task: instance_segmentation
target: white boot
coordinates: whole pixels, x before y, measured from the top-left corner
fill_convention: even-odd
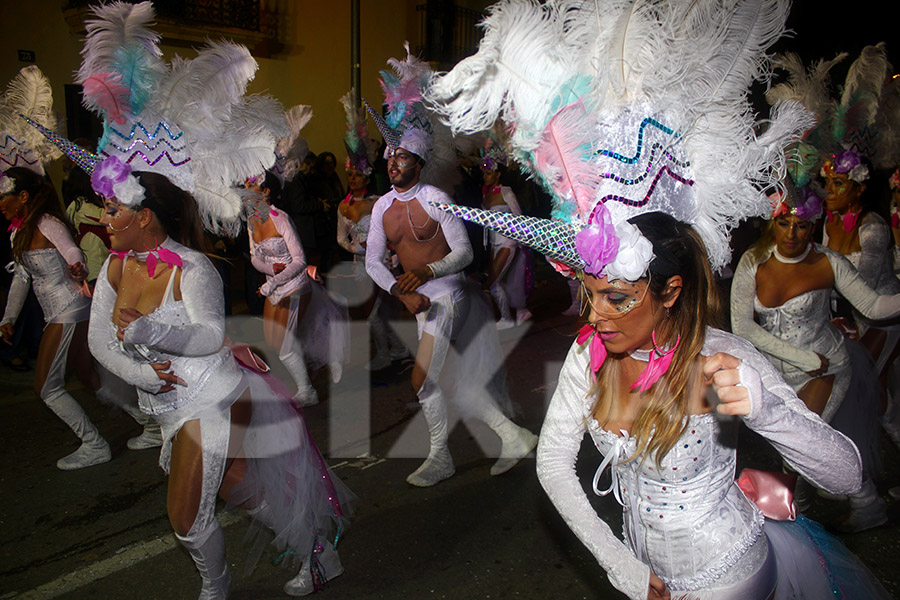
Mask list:
[[[578,279],[569,279],[567,283],[569,288],[571,300],[571,304],[562,314],[566,316],[578,316],[581,312],[581,305],[579,295],[580,285]]]
[[[286,583],[283,588],[285,593],[291,596],[305,596],[316,591],[317,581],[320,589],[327,582],[337,577],[343,573],[344,569],[340,562],[337,550],[334,549],[332,544],[327,542],[323,543],[316,542],[316,548],[311,555],[304,560],[297,575]]]
[[[294,350],[288,354],[280,355],[279,358],[297,385],[297,390],[293,398],[296,403],[301,407],[311,406],[319,403],[316,390],[311,384],[305,362],[302,355],[302,351],[295,345]]]
[[[538,437],[528,430],[515,424],[510,420],[490,401],[486,401],[482,406],[482,414],[478,416],[501,438],[501,450],[499,458],[490,469],[490,475],[500,475],[511,469],[523,458],[529,455],[535,448],[538,442]]]
[[[490,288],[490,292],[496,302],[500,314],[500,318],[496,323],[497,330],[503,330],[515,327],[516,322],[512,317],[511,311],[507,294],[499,282],[495,282]]]
[[[430,446],[428,456],[419,468],[407,477],[407,483],[417,487],[430,487],[450,477],[456,472],[448,446],[448,427],[447,406],[440,389],[427,382],[419,392],[420,403],[429,431]]]
[[[212,531],[207,530],[194,535],[182,536],[176,534],[176,537],[189,552],[201,577],[202,583],[200,594],[197,600],[226,600],[229,596],[231,577],[225,558],[224,541],[224,532],[216,519],[211,526]]]
[[[849,496],[851,509],[849,515],[835,526],[837,530],[844,533],[852,533],[859,532],[874,528],[886,523],[888,519],[884,500],[878,495],[877,490],[872,480],[867,478],[863,483],[860,492]]]
[[[162,447],[162,436],[160,427],[153,417],[142,412],[138,407],[131,404],[125,404],[120,407],[139,424],[143,427],[143,431],[139,436],[131,438],[127,441],[127,447],[132,450],[138,450],[158,447]]]
[[[75,399],[64,390],[57,389],[49,392],[42,398],[45,404],[63,421],[67,424],[82,442],[80,446],[76,451],[57,461],[57,467],[62,470],[75,470],[107,462],[111,459],[111,452],[108,444],[101,436],[82,408]]]

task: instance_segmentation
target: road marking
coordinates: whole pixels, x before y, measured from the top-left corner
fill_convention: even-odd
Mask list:
[[[171,533],[163,536],[159,536],[122,547],[111,557],[89,565],[36,588],[13,597],[23,600],[54,598],[70,592],[165,552],[180,545],[172,533]],[[243,519],[245,512],[233,510],[219,513],[217,517],[222,527],[227,527]]]

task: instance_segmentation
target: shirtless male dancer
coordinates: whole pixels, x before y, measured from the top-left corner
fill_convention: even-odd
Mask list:
[[[482,378],[474,370],[476,365],[485,365],[478,344],[486,342],[499,348],[495,326],[486,301],[466,287],[462,271],[472,260],[473,254],[464,225],[456,218],[431,206],[428,202],[451,202],[450,197],[440,189],[420,182],[419,178],[431,152],[431,135],[422,130],[407,127],[398,147],[389,151],[387,167],[392,189],[378,200],[373,208],[366,257],[367,272],[378,285],[399,299],[418,321],[419,344],[411,379],[429,429],[430,447],[428,456],[421,466],[407,478],[407,482],[418,487],[432,486],[454,474],[455,468],[447,445],[448,435],[447,396],[451,396],[464,413],[484,421],[502,440],[500,456],[491,469],[492,476],[504,473],[532,451],[537,443],[537,436],[510,421],[498,408],[496,395],[489,392],[489,381],[504,376],[500,363]],[[464,356],[456,363],[466,371],[442,377],[450,345],[463,338],[459,351],[477,360],[468,362]],[[382,261],[388,241],[397,255],[405,273],[395,278]],[[480,384],[480,389],[445,394],[447,385],[454,386],[463,381]],[[505,385],[501,385],[501,394],[505,397]]]

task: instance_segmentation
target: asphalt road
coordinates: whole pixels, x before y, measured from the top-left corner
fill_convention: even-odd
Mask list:
[[[346,572],[317,595],[324,599],[537,598],[620,598],[592,557],[564,525],[537,482],[532,457],[498,478],[488,475],[497,441],[484,427],[457,425],[449,440],[458,474],[433,488],[419,489],[406,485],[405,476],[419,465],[420,458],[392,458],[403,440],[424,440],[425,432],[406,374],[390,373],[367,378],[358,355],[346,371],[343,386],[305,413],[310,429],[338,475],[360,497],[354,518],[339,551]],[[0,366],[0,498],[5,509],[0,515],[0,600],[11,598],[132,598],[144,600],[196,598],[200,580],[187,553],[175,542],[165,514],[166,481],[154,450],[129,451],[124,444],[140,430],[123,412],[97,403],[91,394],[73,384],[75,393],[113,448],[112,462],[71,473],[56,470],[54,461],[76,448],[75,436],[38,401],[31,388],[32,373],[15,373]],[[569,299],[563,279],[550,276],[536,290],[531,326],[503,332],[511,396],[519,408],[518,422],[537,432],[560,365],[577,328],[576,320],[558,315]],[[233,600],[284,598],[281,587],[293,574],[263,559],[250,575],[243,570],[247,518],[239,512],[221,512],[233,574]],[[898,504],[891,503],[891,523],[876,530],[841,537],[896,595],[900,590]],[[739,452],[741,465],[775,469],[779,462],[767,444],[745,430]],[[881,493],[900,482],[900,453],[884,440],[885,475],[877,480]],[[846,509],[847,504],[815,498],[812,516],[827,524]],[[615,531],[620,531],[621,509],[610,496],[593,502]],[[590,444],[584,446],[577,470],[588,479],[601,460]],[[343,393],[364,395],[369,389],[368,412],[342,402]],[[256,321],[239,321],[233,330],[252,338]],[[321,392],[329,388],[324,372],[314,379]]]

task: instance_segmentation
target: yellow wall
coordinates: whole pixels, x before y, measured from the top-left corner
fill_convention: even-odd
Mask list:
[[[282,20],[286,45],[284,51],[271,58],[258,59],[260,68],[249,89],[253,93],[266,92],[278,99],[287,108],[297,104],[312,105],[314,117],[304,132],[312,152],[333,151],[341,165],[345,156],[342,141],[345,119],[338,99],[350,88],[350,0],[280,0],[276,3],[285,14]],[[50,79],[53,86],[56,110],[64,116],[64,84],[73,84],[73,74],[80,65],[81,40],[71,32],[63,17],[64,0],[0,0],[0,21],[5,32],[0,38],[0,81],[4,86],[26,63],[18,62],[17,49],[26,49],[36,52],[36,63]],[[415,10],[416,0],[361,0],[361,92],[373,106],[380,106],[383,97],[378,81],[378,71],[385,68],[388,57],[404,57],[403,41],[409,39],[415,47],[418,28]],[[167,59],[176,53],[189,58],[194,55],[191,50],[163,45],[162,49]],[[51,168],[50,175],[59,184],[59,170]],[[370,134],[380,140],[378,132],[370,122]]]

